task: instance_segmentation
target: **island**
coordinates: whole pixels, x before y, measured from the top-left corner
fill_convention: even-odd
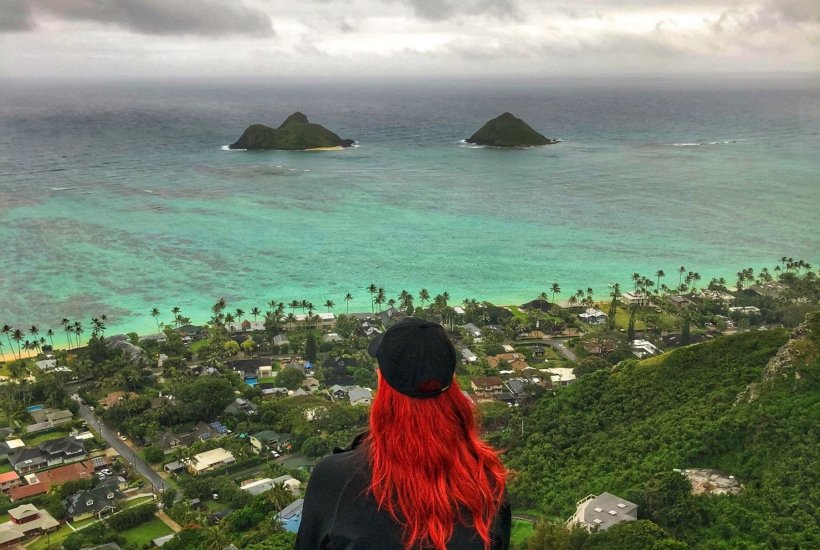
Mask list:
[[[525,147],[558,143],[561,140],[551,139],[539,133],[526,123],[509,112],[505,113],[489,121],[470,137],[465,142],[472,144],[500,147]]]
[[[349,139],[343,139],[333,132],[318,124],[310,123],[306,115],[297,111],[288,117],[277,129],[261,124],[255,124],[248,127],[237,141],[229,146],[230,149],[263,150],[303,150],[351,147],[356,141]]]

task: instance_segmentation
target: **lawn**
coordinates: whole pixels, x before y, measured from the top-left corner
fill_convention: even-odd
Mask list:
[[[7,462],[5,463],[0,464],[0,473],[6,473],[12,471],[13,469],[10,463]]]
[[[275,377],[264,377],[258,379],[258,383],[275,383]]]
[[[51,548],[61,548],[61,542],[74,532],[66,525],[62,525],[60,529],[50,534],[50,537],[46,535],[42,536],[32,543],[27,545],[26,548],[30,550],[47,550],[49,546],[49,539],[51,544]]]
[[[173,532],[167,525],[158,518],[155,518],[150,521],[123,532],[119,534],[124,537],[126,541],[140,548],[155,539]]]
[[[209,344],[210,340],[206,338],[207,339],[203,339],[195,341],[190,344],[189,349],[192,353],[198,354],[203,348]]]
[[[32,447],[37,445],[45,441],[69,436],[69,432],[60,430],[43,433],[32,437],[24,436],[24,440],[28,447]]]
[[[622,307],[618,307],[616,312],[615,323],[616,329],[622,329],[626,330],[628,327],[630,313],[628,309]],[[640,318],[642,315],[640,311],[636,313],[635,329],[639,331],[645,329],[645,323]],[[603,311],[608,312],[608,309]]]
[[[529,522],[512,519],[511,538],[511,542],[513,547],[523,544],[529,537],[531,537],[535,527]]]

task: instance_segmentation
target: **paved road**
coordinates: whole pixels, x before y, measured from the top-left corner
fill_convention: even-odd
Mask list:
[[[127,445],[112,431],[95,416],[93,412],[89,410],[87,406],[79,404],[79,414],[90,426],[98,430],[103,439],[117,451],[130,465],[136,469],[138,473],[148,480],[154,487],[155,492],[165,491],[172,487],[164,481],[136,452]]]
[[[546,343],[551,346],[557,351],[564,357],[569,360],[573,362],[578,362],[578,359],[574,352],[569,349],[562,341],[553,339],[545,339]]]

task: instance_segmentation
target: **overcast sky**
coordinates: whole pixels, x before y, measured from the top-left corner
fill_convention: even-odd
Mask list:
[[[540,0],[0,0],[0,76],[169,76],[256,75],[260,76],[455,75],[593,75],[619,73],[763,72],[820,71],[820,0],[581,0],[562,2]]]

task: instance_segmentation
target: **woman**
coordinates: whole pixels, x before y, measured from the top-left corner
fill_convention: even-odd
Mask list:
[[[395,550],[433,549],[438,550],[496,550],[509,548],[511,516],[505,493],[506,472],[495,451],[479,439],[471,401],[462,393],[454,379],[457,354],[441,325],[409,317],[370,342],[369,351],[379,363],[379,385],[370,416],[370,431],[357,437],[350,447],[320,461],[310,478],[296,545],[296,549]]]

